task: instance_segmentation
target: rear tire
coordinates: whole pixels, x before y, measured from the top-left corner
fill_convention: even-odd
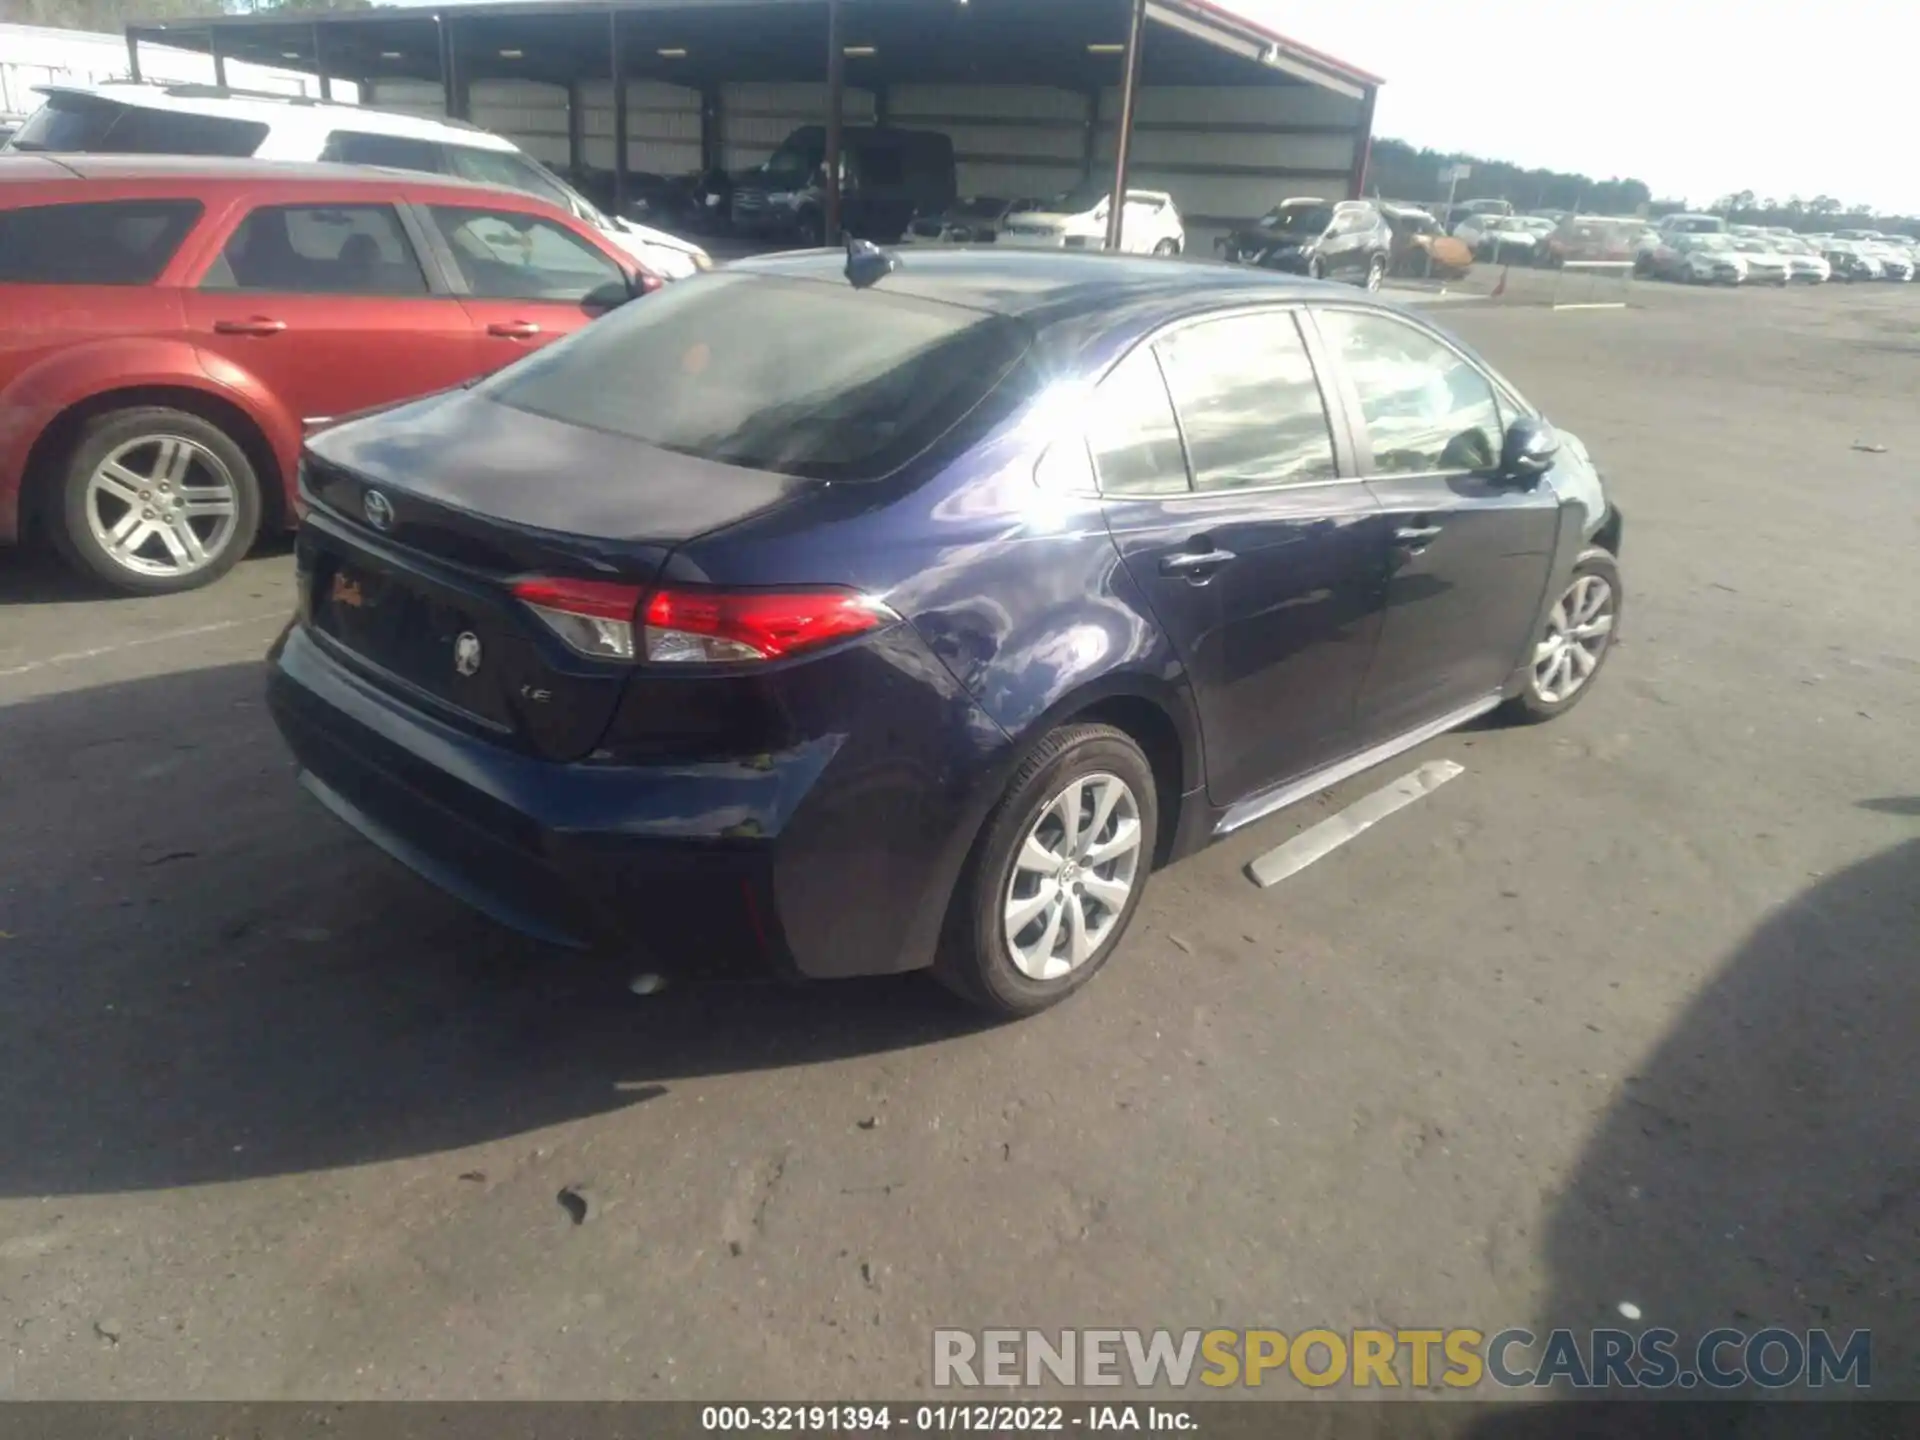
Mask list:
[[[47,522],[53,545],[72,568],[126,594],[174,594],[210,584],[232,569],[253,545],[260,522],[261,500],[257,475],[244,449],[217,425],[198,415],[168,407],[144,406],[108,412],[87,422],[67,460]]]
[[[1004,796],[986,820],[953,897],[933,974],[945,986],[974,1005],[1008,1019],[1032,1015],[1061,1001],[1088,982],[1114,953],[1139,906],[1154,854],[1159,822],[1155,776],[1139,746],[1126,733],[1105,724],[1074,724],[1050,732],[1013,774]]]
[[[1623,596],[1617,560],[1610,552],[1595,546],[1584,551],[1538,635],[1528,662],[1525,688],[1502,707],[1502,718],[1519,723],[1536,723],[1554,718],[1572,707],[1590,691],[1615,643]]]
[[[1166,257],[1177,256],[1180,252],[1180,248],[1177,242],[1169,237],[1156,243],[1152,252],[1155,256]]]
[[[1371,293],[1377,293],[1381,288],[1387,273],[1387,260],[1385,256],[1376,254],[1369,263],[1364,282],[1364,288]]]

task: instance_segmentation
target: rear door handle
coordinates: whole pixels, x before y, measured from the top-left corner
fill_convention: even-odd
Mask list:
[[[1215,549],[1204,552],[1182,551],[1162,558],[1159,565],[1160,572],[1165,575],[1198,578],[1235,559],[1234,553],[1221,549]]]
[[[1422,527],[1400,527],[1395,532],[1395,538],[1401,542],[1422,543],[1432,540],[1440,534],[1443,527],[1435,525]]]
[[[237,320],[215,320],[212,327],[214,332],[220,334],[266,337],[286,331],[286,321],[267,317],[255,316]]]
[[[513,339],[527,339],[538,335],[541,328],[538,324],[522,320],[491,323],[487,328],[487,333],[492,336]]]

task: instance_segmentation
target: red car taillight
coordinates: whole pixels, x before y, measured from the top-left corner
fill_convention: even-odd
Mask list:
[[[744,591],[662,589],[653,593],[642,610],[643,588],[618,583],[531,577],[515,582],[511,590],[561,639],[580,654],[614,660],[644,659],[656,663],[742,663],[777,659],[881,627],[900,618],[889,607],[870,597],[844,590]],[[635,623],[642,627],[643,645],[636,645]]]
[[[645,650],[648,661],[667,663],[749,662],[776,659],[883,626],[900,618],[882,602],[845,590],[767,592],[660,590],[653,595],[645,610]]]

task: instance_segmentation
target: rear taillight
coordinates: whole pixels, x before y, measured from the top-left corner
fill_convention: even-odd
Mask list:
[[[593,657],[629,661],[635,658],[635,620],[645,591],[640,587],[618,583],[559,578],[532,578],[515,581],[511,590],[562,640],[577,652]]]
[[[772,660],[879,628],[900,618],[888,606],[868,596],[836,588],[789,591],[658,590],[648,599],[643,588],[619,583],[543,577],[515,581],[511,592],[572,649],[590,657],[628,661],[640,658],[657,663],[736,663]],[[635,624],[642,626],[643,643],[636,647]]]
[[[803,591],[660,590],[651,597],[644,612],[645,659],[659,663],[733,663],[772,660],[879,628],[900,618],[889,607],[871,597],[849,591],[816,589]]]

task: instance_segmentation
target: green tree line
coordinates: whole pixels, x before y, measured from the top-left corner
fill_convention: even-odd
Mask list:
[[[1483,198],[1508,200],[1521,210],[1557,209],[1602,214],[1634,214],[1651,205],[1653,195],[1644,181],[1628,178],[1597,180],[1583,174],[1521,167],[1508,162],[1414,146],[1398,139],[1381,138],[1374,140],[1369,165],[1368,191],[1384,199],[1431,204],[1446,201],[1449,186],[1439,178],[1441,168],[1464,163],[1471,171],[1455,188],[1455,198],[1461,201]]]

